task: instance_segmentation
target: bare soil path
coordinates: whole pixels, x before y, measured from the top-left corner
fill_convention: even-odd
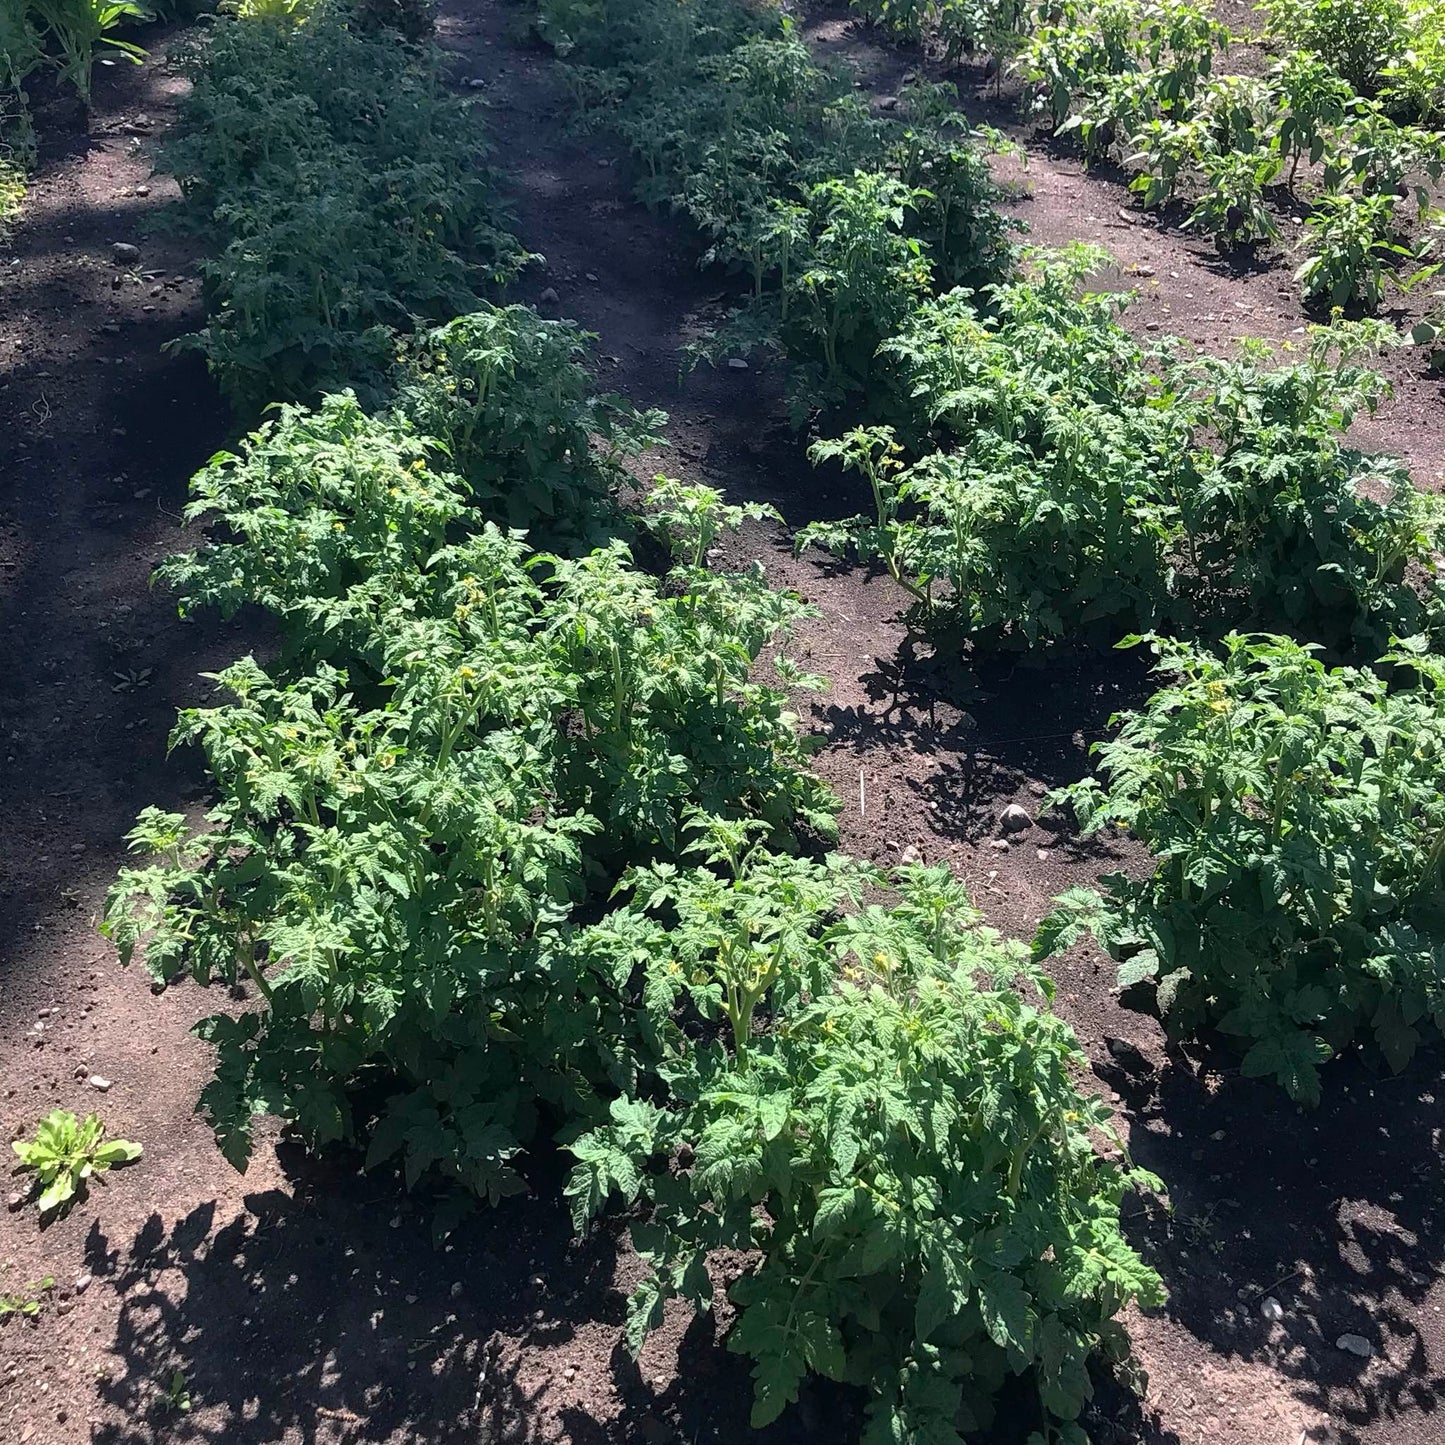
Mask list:
[[[0,1214],[0,1293],[51,1274],[59,1287],[36,1325],[0,1325],[0,1440],[49,1445],[167,1441],[276,1445],[426,1442],[799,1442],[847,1440],[857,1402],[823,1389],[763,1437],[746,1430],[747,1370],[719,1345],[713,1323],[674,1318],[633,1368],[620,1345],[622,1300],[636,1267],[615,1231],[575,1245],[557,1197],[558,1161],[538,1160],[535,1195],[469,1221],[438,1251],[424,1210],[345,1155],[309,1161],[273,1139],[237,1177],[190,1111],[208,1062],[186,1027],[222,1001],[183,988],[156,999],[93,935],[94,918],[135,810],[149,801],[180,807],[202,794],[190,763],[163,757],[175,706],[205,694],[197,676],[256,643],[240,629],[181,624],[145,581],[155,559],[172,549],[187,475],[230,431],[199,367],[157,348],[198,321],[193,256],[175,242],[141,237],[136,224],[170,189],[148,161],[178,84],[156,63],[104,77],[87,136],[60,124],[14,247],[0,256],[0,757],[8,827],[0,841],[0,1121],[7,1137],[49,1107],[94,1108],[147,1154],[61,1224],[39,1232],[32,1211]],[[1108,1391],[1090,1428],[1098,1444],[1298,1445],[1301,1440],[1417,1445],[1440,1440],[1445,1367],[1440,1209],[1445,1102],[1437,1053],[1393,1080],[1341,1063],[1321,1109],[1305,1116],[1207,1051],[1169,1055],[1153,1022],[1119,1008],[1097,959],[1081,952],[1060,966],[1060,1002],[1124,1116],[1137,1158],[1170,1181],[1175,1214],[1141,1209],[1131,1226],[1172,1289],[1168,1307],[1131,1325],[1151,1381],[1142,1412]],[[1139,668],[1125,658],[966,679],[909,651],[891,584],[790,554],[784,532],[758,527],[733,547],[818,605],[802,644],[833,690],[807,707],[829,740],[818,765],[844,798],[843,846],[886,861],[910,848],[954,864],[995,926],[1026,936],[1054,893],[1101,866],[1042,823],[1009,848],[996,847],[994,817],[1011,800],[1036,813],[1043,788],[1079,776],[1110,711],[1139,693]],[[517,40],[519,8],[489,0],[448,0],[440,33],[491,134],[524,243],[549,258],[519,292],[594,329],[606,384],[674,415],[672,451],[647,464],[777,504],[791,523],[856,508],[843,480],[810,470],[781,418],[780,379],[765,368],[700,373],[678,387],[679,348],[718,309],[728,282],[695,269],[696,238],[631,203],[628,161],[609,138],[568,131],[564,77],[549,54]],[[1117,187],[1035,152],[1023,211],[1039,240],[1096,239],[1116,251],[1130,284],[1150,285],[1133,316],[1216,346],[1244,332],[1288,338],[1305,320],[1277,272],[1236,278],[1179,236],[1119,220]],[[1398,361],[1399,399],[1365,438],[1405,453],[1425,481],[1445,465],[1440,390]],[[882,96],[912,63],[830,14],[816,35]],[[140,286],[112,264],[112,241],[141,245]],[[1368,1362],[1335,1349],[1345,1331],[1372,1340]],[[1258,1309],[1267,1294],[1285,1306],[1277,1325]],[[178,1370],[192,1409],[174,1407]]]

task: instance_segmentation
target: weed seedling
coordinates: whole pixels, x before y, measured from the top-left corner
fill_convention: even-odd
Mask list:
[[[88,1180],[118,1165],[131,1162],[142,1156],[142,1145],[123,1140],[105,1141],[105,1126],[96,1114],[81,1121],[70,1111],[56,1110],[40,1121],[33,1140],[17,1140],[11,1145],[19,1159],[21,1170],[33,1170],[42,1189],[37,1203],[42,1216],[58,1210],[64,1212],[83,1191]]]

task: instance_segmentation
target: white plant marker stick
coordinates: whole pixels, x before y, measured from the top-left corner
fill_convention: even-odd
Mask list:
[[[866,800],[865,787],[864,770],[860,765],[859,774],[859,797],[860,819],[866,817]]]

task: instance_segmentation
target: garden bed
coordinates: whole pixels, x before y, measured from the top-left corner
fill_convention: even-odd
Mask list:
[[[92,1192],[92,1205],[42,1233],[31,1214],[6,1214],[0,1293],[52,1275],[57,1285],[36,1323],[0,1326],[0,1424],[21,1441],[208,1439],[235,1441],[733,1441],[746,1437],[746,1365],[679,1310],[632,1367],[621,1347],[622,1296],[640,1271],[620,1231],[573,1243],[552,1158],[534,1163],[535,1195],[477,1215],[434,1251],[426,1218],[385,1175],[357,1176],[358,1157],[307,1158],[269,1135],[246,1176],[234,1175],[191,1108],[210,1061],[186,1029],[202,1008],[188,989],[153,998],[90,931],[124,831],[144,802],[186,807],[203,793],[198,777],[162,758],[175,705],[204,695],[194,676],[267,639],[208,622],[183,624],[145,582],[151,564],[172,550],[187,477],[229,433],[197,360],[159,355],[159,343],[198,324],[191,250],[139,235],[136,216],[165,195],[146,158],[175,93],[159,42],[151,66],[104,77],[87,136],[52,137],[0,294],[4,562],[8,834],[4,845],[0,1089],[7,1131],[51,1107],[99,1108],[116,1134],[145,1141],[145,1163]],[[1151,1382],[1142,1404],[1107,1389],[1088,1424],[1095,1441],[1341,1441],[1402,1445],[1434,1439],[1445,1347],[1438,1259],[1442,1111],[1436,1053],[1423,1053],[1402,1075],[1378,1077],[1352,1058],[1333,1066],[1322,1106],[1302,1115],[1273,1085],[1241,1079],[1234,1056],[1205,1047],[1169,1052],[1155,1023],[1118,1005],[1103,955],[1082,947],[1055,963],[1061,1013],[1078,1029],[1103,1093],[1117,1099],[1138,1162],[1168,1180],[1174,1210],[1127,1204],[1129,1233],[1171,1289],[1169,1305],[1128,1322]],[[801,660],[831,680],[830,692],[805,704],[828,740],[816,766],[842,798],[841,845],[862,859],[948,861],[994,926],[1026,939],[1062,889],[1094,880],[1104,859],[1040,822],[1001,848],[997,817],[1012,803],[1037,817],[1042,790],[1080,777],[1112,710],[1142,698],[1140,667],[1127,656],[963,672],[908,647],[891,581],[792,551],[782,530],[760,524],[729,544],[720,561],[762,560],[775,584],[796,587],[820,609],[801,634]],[[595,330],[604,379],[636,404],[670,410],[672,449],[637,465],[725,487],[732,499],[772,502],[792,525],[856,510],[853,484],[810,468],[783,417],[781,380],[770,365],[700,371],[679,391],[678,354],[731,290],[695,265],[697,238],[630,201],[630,162],[610,139],[569,131],[559,64],[519,34],[515,9],[458,0],[440,27],[461,87],[481,96],[522,243],[548,257],[517,294]],[[1053,156],[1032,155],[1021,211],[1038,241],[1093,240],[1108,246],[1144,297],[1125,317],[1220,349],[1241,333],[1283,339],[1305,323],[1285,272],[1234,275],[1201,246],[1119,216],[1118,189]],[[1359,429],[1361,444],[1391,447],[1432,485],[1445,457],[1440,388],[1407,352],[1390,359],[1398,399]],[[816,1386],[762,1439],[835,1441],[854,1427],[854,1401]],[[910,61],[831,16],[818,33],[886,97]],[[112,286],[114,241],[141,244],[145,284]],[[1372,1341],[1368,1361],[1335,1347],[1347,1332]]]

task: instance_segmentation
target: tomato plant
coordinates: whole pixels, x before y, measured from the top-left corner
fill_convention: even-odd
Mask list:
[[[1073,811],[1086,835],[1112,825],[1138,836],[1157,858],[1147,878],[1109,875],[1103,895],[1080,888],[1061,895],[1034,943],[1036,958],[1055,953],[1089,931],[1119,960],[1120,986],[1150,985],[1171,1028],[1185,1034],[1211,1023],[1243,1042],[1245,1075],[1277,1079],[1296,1100],[1319,1100],[1319,1065],[1363,1035],[1398,1070],[1445,1020],[1445,984],[1439,944],[1445,835],[1441,748],[1445,735],[1445,671],[1421,638],[1398,646],[1384,660],[1402,680],[1393,688],[1371,669],[1327,668],[1311,648],[1279,636],[1230,634],[1217,652],[1180,641],[1150,638],[1166,683],[1141,710],[1120,716],[1118,736],[1094,747],[1102,774],[1052,796]]]
[[[794,362],[791,396],[795,417],[868,386],[874,380],[873,353],[918,297],[939,284],[987,282],[1008,269],[1010,225],[991,204],[999,194],[982,152],[1000,139],[971,129],[942,86],[912,85],[901,92],[895,119],[870,115],[847,75],[820,64],[790,18],[753,16],[742,7],[724,6],[704,17],[692,7],[616,0],[594,16],[598,26],[574,53],[606,59],[622,71],[623,83],[586,86],[615,105],[617,126],[643,165],[642,199],[683,211],[709,238],[703,261],[741,268],[751,283],[751,295],[722,328],[688,348],[690,360],[715,360],[768,346]]]
[[[443,326],[420,334],[410,346],[395,387],[393,405],[468,484],[471,500],[492,518],[544,530],[553,542],[561,532],[583,537],[599,520],[599,504],[629,480],[622,461],[660,442],[665,415],[657,410],[640,413],[617,394],[598,393],[593,375],[584,364],[593,338],[570,322],[544,320],[528,307],[479,305]]]
[[[678,853],[688,809],[752,819],[779,845],[801,824],[831,834],[834,802],[810,773],[782,691],[750,677],[752,662],[804,609],[753,571],[726,576],[681,565],[669,590],[634,570],[621,542],[573,560],[539,554],[469,509],[462,483],[427,468],[418,439],[338,396],[314,414],[293,407],[202,476],[195,512],[216,515],[232,538],[176,562],[167,573],[196,602],[261,604],[277,615],[290,640],[285,663],[269,671],[247,658],[217,678],[230,700],[182,714],[173,742],[200,747],[219,790],[206,830],[193,833],[178,816],[147,812],[132,839],[148,860],[119,879],[104,924],[127,958],[140,945],[156,978],[251,983],[264,1007],[203,1025],[219,1056],[205,1105],[231,1158],[247,1157],[253,1113],[279,1112],[317,1140],[370,1132],[351,1113],[348,1089],[359,1073],[383,1066],[401,1082],[373,1135],[382,1154],[404,1149],[412,1176],[436,1162],[485,1195],[515,1186],[509,1159],[534,1133],[539,1097],[567,1117],[636,1059],[621,973],[584,971],[568,951],[571,909],[605,896],[624,866]],[[666,522],[682,553],[692,554],[694,534],[736,521],[676,487]]]
[[[1171,341],[1146,352],[1117,319],[1124,297],[1078,295],[1079,283],[1101,257],[1081,247],[1063,254],[1034,253],[1025,279],[992,289],[986,302],[959,290],[922,305],[886,347],[903,426],[864,426],[814,446],[816,460],[837,459],[869,479],[874,515],[804,527],[797,539],[878,559],[909,595],[913,623],[950,648],[1030,647],[1063,641],[1111,641],[1138,625],[1185,624],[1218,631],[1232,621],[1293,628],[1345,655],[1374,657],[1393,634],[1440,633],[1445,607],[1433,560],[1442,540],[1442,508],[1389,459],[1361,459],[1342,439],[1353,417],[1388,394],[1388,385],[1360,359],[1394,334],[1369,323],[1313,328],[1303,357],[1281,365],[1267,347],[1251,347],[1238,363],[1191,356]]]
[[[184,344],[202,352],[228,395],[244,409],[277,399],[309,399],[330,385],[379,389],[393,360],[396,331],[410,331],[418,319],[440,321],[475,305],[480,286],[512,278],[529,257],[498,225],[498,205],[470,127],[459,124],[463,103],[444,94],[435,48],[411,46],[394,32],[351,29],[340,11],[326,7],[301,26],[224,21],[183,57],[191,88],[182,105],[179,134],[165,154],[185,196],[179,222],[200,234],[214,254],[201,266],[208,304],[208,325]]]
[[[603,953],[620,937],[639,952],[668,1059],[659,1067],[673,1102],[633,1093],[612,1103],[609,1120],[571,1145],[579,1161],[568,1186],[579,1228],[615,1193],[651,1211],[632,1233],[648,1270],[630,1300],[628,1336],[635,1351],[678,1294],[704,1309],[713,1303],[705,1257],[718,1247],[761,1252],[762,1259],[730,1291],[738,1312],[728,1347],[754,1359],[754,1427],[774,1421],[810,1372],[863,1386],[869,1398],[867,1440],[923,1438],[952,1441],[989,1423],[993,1397],[1007,1375],[1028,1373],[1037,1381],[1041,1430],[1075,1419],[1091,1391],[1084,1363],[1097,1348],[1118,1356],[1126,1346],[1113,1316],[1127,1301],[1160,1302],[1160,1282],[1118,1232],[1118,1204],[1126,1188],[1158,1182],[1098,1157],[1088,1133],[1107,1128],[1107,1110],[1078,1092],[1071,1076],[1082,1058],[1067,1026],[1022,997],[1015,983],[1050,994],[1053,985],[1023,962],[1022,951],[981,926],[961,886],[946,868],[903,867],[892,880],[899,901],[830,917],[872,874],[838,860],[823,866],[761,855],[728,829],[707,829],[708,870],[656,868],[629,875],[633,909],[598,926]],[[696,1041],[675,1024],[672,1007],[681,996],[722,1032]]]

